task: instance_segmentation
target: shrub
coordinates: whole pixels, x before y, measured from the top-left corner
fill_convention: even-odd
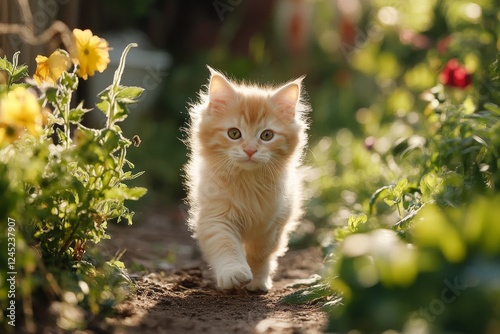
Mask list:
[[[321,193],[313,201],[327,200],[340,193],[342,199],[326,204],[326,208],[348,210],[347,198],[351,197],[351,213],[345,226],[338,226],[329,234],[332,242],[327,248],[326,278],[322,284],[298,292],[286,298],[285,302],[324,300],[324,309],[330,313],[329,331],[360,330],[364,332],[402,331],[406,333],[485,333],[498,331],[500,288],[495,281],[499,274],[498,263],[500,259],[500,226],[498,220],[500,198],[498,194],[500,158],[500,107],[490,102],[481,109],[466,99],[463,103],[453,104],[441,86],[434,88],[425,128],[403,140],[397,140],[390,153],[398,167],[400,179],[392,184],[380,187],[369,197],[361,184],[374,185],[386,179],[387,175],[378,175],[386,166],[361,166],[352,159],[346,164],[344,173],[358,175],[357,184],[362,189],[348,196],[342,186],[348,185],[349,177],[337,177],[338,182],[325,183],[331,176],[327,174],[313,181],[312,189],[331,190],[325,194]],[[353,140],[354,147],[349,154],[356,157],[361,142]],[[339,225],[339,213],[332,212],[332,220]],[[374,159],[366,155],[363,160]]]
[[[31,332],[37,331],[34,319],[48,321],[43,315],[50,313],[62,329],[71,330],[84,327],[90,313],[96,315],[109,310],[111,306],[125,298],[132,285],[123,265],[118,259],[105,261],[90,247],[109,237],[106,231],[109,222],[126,220],[131,225],[133,213],[127,207],[125,201],[139,199],[147,190],[141,187],[129,188],[126,182],[137,177],[143,173],[132,174],[133,165],[127,158],[127,150],[133,142],[123,136],[119,123],[127,118],[128,105],[135,102],[142,92],[143,88],[121,86],[120,81],[124,69],[126,56],[133,44],[129,45],[123,52],[119,67],[110,86],[98,95],[102,101],[96,105],[107,117],[106,128],[93,129],[82,126],[82,116],[91,110],[83,109],[83,103],[73,104],[72,98],[81,77],[86,78],[97,70],[102,72],[109,61],[107,57],[107,42],[87,31],[74,30],[74,39],[87,37],[88,45],[83,44],[84,50],[76,48],[69,54],[64,50],[57,50],[49,57],[38,56],[35,80],[19,81],[27,75],[27,67],[18,65],[16,52],[11,63],[6,58],[0,59],[0,68],[6,75],[6,82],[0,86],[0,209],[2,250],[0,254],[1,271],[15,277],[17,290],[11,295],[6,293],[10,288],[3,275],[0,284],[0,305],[3,311],[14,300],[17,312],[15,325]],[[2,312],[0,316],[5,330],[12,330],[12,317]],[[75,64],[72,71],[67,71],[72,59]],[[6,254],[7,241],[10,248]],[[92,58],[85,58],[90,52]]]
[[[350,131],[343,129],[332,139],[326,136],[312,149],[315,172],[309,180],[313,198],[310,217],[322,227],[327,258],[323,283],[286,297],[286,302],[321,300],[330,317],[328,330],[344,332],[354,329],[369,333],[393,330],[412,333],[494,333],[499,331],[499,308],[500,290],[497,283],[500,239],[498,218],[500,150],[499,65],[497,24],[492,2],[478,4],[452,1],[426,2],[420,10],[428,13],[428,19],[409,18],[411,4],[397,6],[385,0],[368,7],[367,13],[393,12],[408,19],[395,25],[380,16],[367,15],[369,24],[381,29],[380,38],[366,39],[352,54],[352,71],[361,71],[374,77],[380,93],[368,107],[358,110],[356,117],[361,123],[367,139],[356,138]],[[480,22],[461,12],[467,4],[479,10]]]

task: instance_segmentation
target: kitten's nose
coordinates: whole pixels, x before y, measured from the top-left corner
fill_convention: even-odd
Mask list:
[[[257,151],[256,149],[255,149],[244,149],[243,151],[247,154],[250,159]]]

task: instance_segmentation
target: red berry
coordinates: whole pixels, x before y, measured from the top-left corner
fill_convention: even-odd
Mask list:
[[[460,88],[465,88],[472,83],[472,78],[471,74],[467,72],[465,68],[455,59],[450,59],[445,66],[442,71],[440,75],[440,79],[443,84],[447,86],[455,87]]]

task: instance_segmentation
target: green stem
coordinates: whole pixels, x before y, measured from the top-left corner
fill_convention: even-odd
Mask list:
[[[115,71],[113,81],[113,86],[119,86],[120,81],[122,76],[125,65],[125,61],[127,54],[132,47],[136,47],[139,46],[135,43],[131,43],[127,45],[127,46],[124,50],[121,56],[119,65],[117,70]]]
[[[110,129],[114,123],[113,121],[115,113],[116,105],[116,91],[120,84],[121,79],[124,70],[126,57],[129,51],[133,47],[139,46],[135,43],[130,43],[124,50],[121,56],[118,68],[117,69],[114,74],[113,82],[110,91],[109,111],[107,123],[107,128]]]
[[[402,202],[400,201],[399,200],[396,204],[396,205],[400,219],[402,219],[403,218],[402,213],[402,211],[400,207]]]
[[[74,234],[75,234],[79,227],[80,223],[79,221],[78,221],[73,228],[60,249],[58,255],[58,256],[60,259],[62,255],[71,244],[72,243]]]
[[[69,119],[70,105],[70,101],[68,98],[68,102],[65,105],[65,111],[64,109],[65,114],[64,119],[65,124],[64,125],[65,129],[65,134],[66,138],[65,147],[67,149],[69,148],[71,143],[70,132],[70,123]]]
[[[70,108],[71,98],[70,100],[71,95],[71,91],[66,88],[66,87],[62,86],[58,88],[58,95],[55,101],[55,108],[59,111],[59,115],[63,120],[64,133],[66,138],[63,144],[65,149],[69,148],[71,143],[70,134],[70,122],[69,118]]]
[[[109,109],[109,113],[107,121],[107,129],[109,129],[111,128],[113,124],[113,120],[115,112],[116,104],[115,98],[115,94],[113,91],[111,94],[111,97]]]
[[[125,159],[126,153],[126,149],[127,148],[123,147],[120,153],[119,164],[119,170],[122,171],[123,171],[123,167]],[[120,173],[122,173],[121,171]]]

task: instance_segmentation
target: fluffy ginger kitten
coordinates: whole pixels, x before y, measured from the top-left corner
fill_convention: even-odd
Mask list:
[[[218,287],[225,290],[244,286],[249,291],[268,291],[272,286],[272,276],[277,266],[277,257],[283,255],[287,248],[289,234],[301,217],[301,178],[299,169],[304,148],[306,144],[307,114],[309,107],[301,98],[301,78],[277,88],[263,88],[253,85],[238,84],[230,81],[220,73],[210,68],[211,75],[207,91],[201,91],[199,102],[190,106],[190,120],[187,144],[190,150],[190,159],[185,168],[185,182],[188,193],[187,201],[190,207],[189,223],[205,259],[214,271]]]

